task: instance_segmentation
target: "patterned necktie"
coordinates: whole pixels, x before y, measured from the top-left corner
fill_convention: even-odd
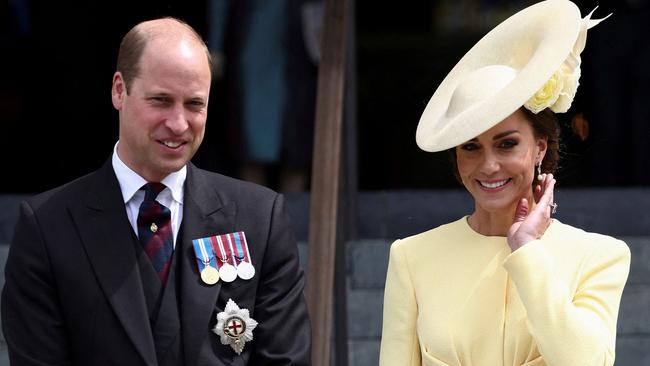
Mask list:
[[[139,213],[137,221],[139,240],[150,259],[164,287],[169,272],[173,250],[173,234],[171,224],[171,213],[169,209],[155,200],[158,195],[165,187],[162,183],[147,183],[142,188],[145,192],[145,197],[139,209]]]

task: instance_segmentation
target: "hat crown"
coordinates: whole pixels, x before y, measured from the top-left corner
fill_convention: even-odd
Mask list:
[[[478,69],[472,72],[457,86],[452,95],[446,114],[446,118],[453,118],[464,111],[472,109],[496,94],[510,83],[516,77],[517,72],[514,68],[503,65],[489,65]]]

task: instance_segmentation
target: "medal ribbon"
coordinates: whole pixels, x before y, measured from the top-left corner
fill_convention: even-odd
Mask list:
[[[220,254],[218,258],[220,259],[218,261],[219,269],[226,263],[230,262],[229,256],[229,252],[224,247],[222,239],[223,235],[213,237],[212,243],[214,250]]]
[[[237,252],[237,256],[240,264],[242,262],[247,262],[252,265],[252,261],[249,255],[249,251],[247,243],[244,232],[240,231],[232,234],[236,244]]]
[[[218,254],[218,245],[216,242],[217,238],[216,236],[212,236],[209,238],[211,247],[216,256],[215,263],[216,263],[216,267],[214,268],[220,269],[222,263]]]
[[[214,268],[214,253],[212,249],[212,246],[206,245],[205,240],[210,238],[201,238],[192,240],[193,245],[197,261],[199,273],[202,272],[206,265],[212,265]],[[209,255],[208,252],[208,247],[209,249]]]
[[[231,257],[232,257],[233,263],[234,266],[237,267],[239,263],[238,259],[236,255],[235,246],[233,243],[232,233],[230,234],[226,234],[222,236],[226,239],[224,242],[227,240],[229,248]]]

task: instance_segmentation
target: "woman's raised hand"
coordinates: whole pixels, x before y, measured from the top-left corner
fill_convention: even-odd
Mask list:
[[[551,218],[555,180],[552,174],[542,174],[538,176],[539,185],[534,188],[534,193],[537,203],[530,211],[530,204],[526,198],[522,198],[519,202],[515,214],[514,221],[507,234],[507,241],[513,252],[527,243],[540,238],[551,223]]]

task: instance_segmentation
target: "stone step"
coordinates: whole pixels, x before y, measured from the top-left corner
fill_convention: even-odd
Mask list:
[[[472,200],[464,191],[395,191],[391,192],[362,192],[359,196],[359,218],[358,235],[363,238],[376,238],[349,241],[346,246],[349,352],[350,365],[358,366],[377,365],[381,333],[383,294],[390,245],[394,239],[408,236],[456,219],[471,211]],[[650,206],[650,189],[602,189],[564,190],[560,188],[556,194],[556,201],[561,205],[557,217],[564,222],[587,230],[612,235],[627,242],[632,252],[631,272],[623,296],[619,317],[617,343],[617,365],[641,365],[650,364],[650,294],[650,211],[642,209]],[[309,196],[305,194],[287,194],[287,205],[297,236],[301,264],[308,274],[308,259],[307,236],[309,205]],[[17,215],[19,202],[26,196],[14,195],[0,195],[0,254],[0,269],[3,268]],[[4,338],[0,335],[0,366],[8,365]],[[0,286],[4,284],[4,272],[0,270]]]
[[[396,190],[384,191],[360,192],[358,196],[358,238],[380,238],[391,239],[409,236],[457,219],[473,211],[473,202],[470,195],[463,190]],[[642,209],[650,206],[650,188],[564,188],[560,186],[556,188],[555,199],[559,206],[555,217],[565,223],[590,231],[616,236],[650,236],[650,210]],[[298,194],[287,194],[287,206],[293,220],[298,240],[308,240],[309,196],[306,192]]]

